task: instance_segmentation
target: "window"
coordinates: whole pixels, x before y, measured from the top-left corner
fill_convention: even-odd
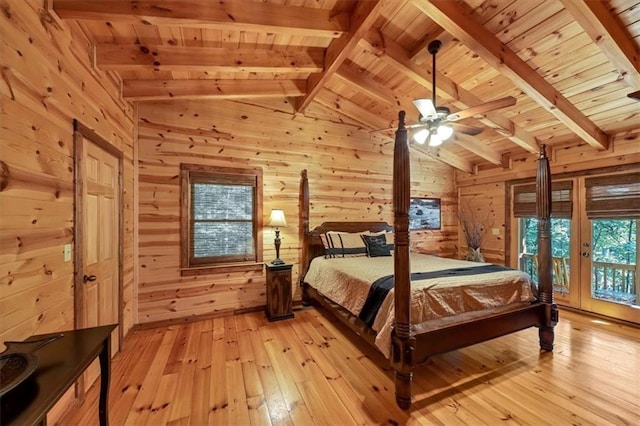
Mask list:
[[[258,168],[227,168],[188,164],[181,164],[181,264],[183,271],[196,268],[201,271],[207,267],[254,266],[262,262],[262,240],[260,231],[262,224],[262,170]]]

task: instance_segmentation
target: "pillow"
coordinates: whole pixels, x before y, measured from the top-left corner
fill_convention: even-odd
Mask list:
[[[388,231],[385,235],[387,246],[388,246],[390,250],[394,250],[395,245],[394,236],[394,232],[392,231]]]
[[[391,251],[387,243],[385,235],[381,234],[382,235],[362,235],[362,238],[366,244],[367,252],[370,257],[391,256]]]
[[[376,236],[380,235],[384,235],[386,239],[386,243],[389,250],[393,251],[395,247],[394,235],[394,231],[379,231],[381,232],[369,233],[367,234]]]
[[[320,236],[322,242],[325,249],[325,258],[346,257],[363,256],[367,256],[367,249],[362,237],[363,233],[330,232]]]

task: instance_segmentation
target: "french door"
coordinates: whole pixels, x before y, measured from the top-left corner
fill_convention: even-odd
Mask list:
[[[580,309],[633,322],[640,323],[640,293],[639,289],[640,267],[639,210],[640,212],[640,170],[635,172],[601,176],[585,177],[577,179],[579,190],[577,215],[579,220],[579,271]]]
[[[640,324],[640,292],[639,287],[640,265],[640,170],[631,173],[627,171],[614,174],[572,177],[558,182],[554,181],[552,211],[560,211],[551,218],[553,282],[555,299],[558,304],[572,307]],[[511,253],[519,253],[511,266],[528,271],[537,281],[537,220],[531,209],[522,205],[523,201],[531,202],[531,188],[515,185],[513,210],[512,229],[517,229],[517,238],[512,239]]]

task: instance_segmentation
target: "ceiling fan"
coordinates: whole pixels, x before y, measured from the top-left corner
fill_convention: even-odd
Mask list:
[[[452,113],[448,107],[436,106],[436,56],[442,46],[442,42],[438,39],[429,43],[427,50],[432,56],[432,99],[416,99],[412,101],[420,113],[418,120],[420,124],[406,127],[415,128],[421,128],[412,135],[415,141],[420,144],[426,143],[430,146],[438,146],[453,135],[454,130],[469,135],[477,135],[484,129],[456,122],[457,121],[501,108],[516,104],[516,98],[509,96]]]

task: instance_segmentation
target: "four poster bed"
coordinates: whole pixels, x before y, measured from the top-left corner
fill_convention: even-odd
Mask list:
[[[300,199],[300,229],[303,246],[300,275],[304,301],[324,307],[365,340],[388,357],[395,372],[396,403],[405,410],[411,405],[412,368],[425,362],[432,356],[461,348],[534,326],[539,328],[539,343],[543,350],[552,351],[558,314],[553,300],[550,231],[551,182],[548,160],[542,146],[537,172],[537,192],[539,283],[536,290],[526,274],[492,265],[410,254],[409,243],[410,163],[407,131],[404,121],[405,113],[401,110],[395,139],[393,177],[394,226],[381,222],[326,222],[309,231],[309,189],[306,170],[302,172]],[[370,259],[372,252],[363,255],[354,237],[373,242],[366,250],[375,249],[380,258]],[[347,280],[345,286],[331,287],[335,283]],[[483,292],[490,287],[494,293],[488,295]],[[385,249],[395,251],[392,256]],[[375,292],[379,298],[371,298]],[[322,275],[330,268],[332,272]]]

